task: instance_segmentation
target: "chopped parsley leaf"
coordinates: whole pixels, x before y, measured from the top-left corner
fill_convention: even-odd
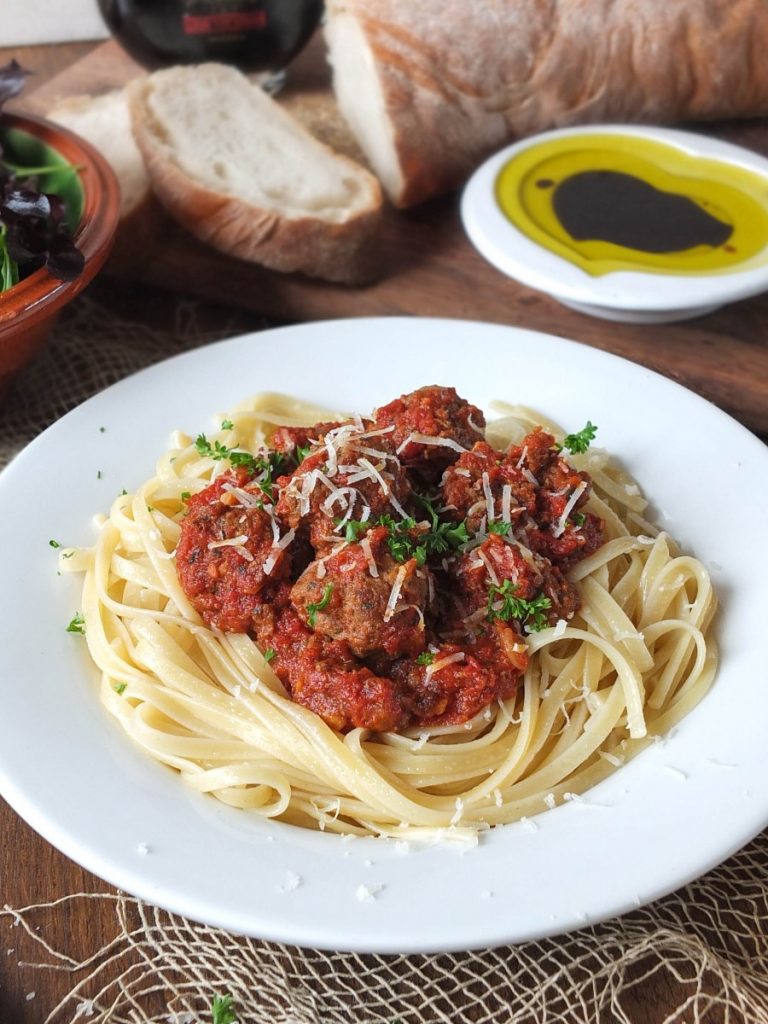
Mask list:
[[[375,521],[375,524],[387,527],[388,531],[387,543],[392,556],[397,562],[402,563],[413,557],[420,566],[424,564],[427,553],[426,548],[421,542],[421,538],[415,539],[406,532],[416,527],[416,520],[410,517],[398,521],[388,514],[380,515]]]
[[[526,626],[529,631],[539,631],[547,626],[547,618],[546,613],[551,607],[551,599],[541,594],[531,600],[516,597],[515,592],[519,587],[507,578],[500,586],[491,585],[489,589],[487,607],[487,616],[489,623],[498,620],[506,621],[515,620]],[[500,598],[501,606],[496,607]]]
[[[365,533],[374,523],[371,520],[363,521],[349,519],[345,524],[344,539],[349,543],[354,543],[358,541],[359,537]],[[341,516],[334,519],[335,525],[339,526],[342,522]]]
[[[73,556],[75,552],[74,551],[71,551],[67,552],[63,552],[61,557],[64,559],[69,559]]]
[[[418,501],[424,506],[431,523],[431,529],[424,539],[428,554],[442,554],[459,548],[471,539],[467,530],[466,521],[456,525],[450,522],[441,522],[431,500],[418,496]]]
[[[183,502],[187,502],[190,498],[191,496],[191,492],[187,491],[183,491],[180,496],[180,500]]]
[[[267,663],[271,662],[275,657],[277,652],[272,648],[267,648],[263,653],[263,657]]]
[[[425,651],[420,654],[416,659],[416,663],[423,666],[426,665],[430,665],[434,663],[436,657],[435,653],[429,651]]]
[[[419,566],[423,566],[430,555],[440,555],[457,549],[470,540],[465,521],[457,525],[450,522],[442,522],[429,499],[418,497],[419,502],[426,508],[430,522],[430,529],[426,532],[419,532],[415,536],[410,534],[418,525],[414,518],[408,517],[398,521],[388,514],[382,515],[373,521],[377,525],[387,526],[389,532],[388,546],[393,558],[402,563],[413,557]]]
[[[580,431],[573,434],[569,434],[564,437],[562,445],[559,446],[559,450],[566,449],[575,454],[580,454],[587,451],[595,437],[598,428],[588,420],[586,426]]]
[[[128,495],[128,493],[126,489],[122,489],[120,496],[124,496]]]
[[[101,470],[97,470],[96,478],[98,479],[102,479],[103,475],[102,471]]]
[[[586,520],[586,515],[581,512],[576,512],[571,516],[573,523],[577,526],[583,526]]]
[[[512,526],[511,522],[503,521],[496,521],[488,523],[488,534],[494,533],[503,536],[507,536]]]
[[[224,419],[221,424],[221,430],[230,430],[234,429],[234,423],[229,419]]]
[[[217,461],[228,459],[233,468],[243,467],[254,475],[261,474],[256,482],[268,498],[272,499],[274,494],[273,475],[283,470],[284,456],[276,452],[270,452],[266,456],[255,456],[246,451],[227,447],[218,441],[209,442],[205,434],[200,433],[195,441],[195,447],[200,455],[209,457]]]
[[[297,464],[301,464],[308,456],[311,449],[311,445],[303,446],[297,445],[295,451],[295,456]]]
[[[119,683],[114,687],[114,691],[119,695],[122,695],[128,685],[125,683]]]
[[[211,445],[205,434],[200,433],[195,441],[195,447],[200,455],[209,457],[217,461],[229,459],[233,466],[244,466],[254,472],[256,471],[256,460],[254,456],[247,452],[229,448],[216,439]]]
[[[329,604],[333,590],[333,584],[327,584],[324,589],[322,597],[319,602],[312,602],[307,605],[308,617],[307,622],[310,627],[314,629],[316,622],[317,612],[325,609]]]
[[[100,426],[99,428],[99,432],[103,433],[106,432],[106,427],[104,426]]]
[[[85,620],[81,613],[78,612],[72,619],[66,628],[66,632],[73,633],[81,635],[85,635]]]
[[[232,996],[220,996],[216,995],[213,999],[211,1010],[212,1014],[212,1024],[237,1024],[235,1012],[232,1006]]]
[[[54,539],[50,539],[48,543],[50,547],[54,548],[58,548],[62,546],[58,541]]]

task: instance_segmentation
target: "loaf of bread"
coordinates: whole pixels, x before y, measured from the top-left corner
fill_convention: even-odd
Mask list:
[[[129,100],[134,135],[144,158],[154,192],[173,217],[196,236],[221,251],[281,271],[297,271],[334,281],[353,283],[372,276],[377,227],[382,209],[381,189],[376,178],[359,165],[325,147],[265,93],[235,69],[214,63],[158,71],[129,86]]]
[[[673,122],[759,115],[768,112],[768,2],[762,0],[431,0],[412,4],[395,0],[328,0],[326,33],[338,103],[394,205],[407,206],[461,183],[486,155],[514,139],[549,128],[596,122]]]

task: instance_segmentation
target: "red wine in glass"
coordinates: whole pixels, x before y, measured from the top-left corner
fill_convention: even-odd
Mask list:
[[[107,25],[126,51],[142,65],[151,68],[211,61],[232,64],[247,72],[280,72],[304,47],[319,23],[323,9],[323,0],[97,0]]]

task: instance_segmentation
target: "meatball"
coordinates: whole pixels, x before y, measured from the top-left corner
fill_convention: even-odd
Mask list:
[[[445,470],[441,485],[445,505],[449,515],[458,520],[466,520],[468,531],[478,532],[484,518],[489,521],[505,518],[507,509],[510,522],[519,522],[522,515],[534,513],[536,506],[536,486],[514,462],[504,458],[484,441],[476,442],[471,451],[461,454],[456,462]]]
[[[357,660],[345,642],[329,638],[308,628],[305,620],[288,604],[284,588],[272,608],[270,621],[263,620],[260,643],[271,648],[274,654],[271,664],[293,699],[318,715],[330,726],[341,731],[356,728],[384,731],[403,729],[408,723],[410,714],[403,699],[403,685],[398,681],[376,674]]]
[[[262,507],[263,492],[257,485],[249,485],[247,472],[220,477],[211,485],[189,500],[187,513],[181,524],[181,534],[176,553],[177,570],[181,586],[192,604],[208,625],[229,632],[244,632],[249,629],[258,596],[267,584],[285,577],[290,570],[290,552],[275,546],[277,527],[269,513]]]
[[[376,445],[380,438],[360,439],[347,435],[333,449],[333,465],[329,464],[330,452],[322,448],[308,456],[292,476],[279,478],[280,496],[276,507],[278,515],[292,528],[307,533],[317,556],[325,555],[340,543],[343,526],[339,520],[346,518],[360,519],[365,514],[370,520],[384,514],[404,515],[411,495],[411,488],[405,472],[396,458]]]
[[[504,597],[530,602],[542,596],[550,602],[542,610],[543,621],[553,625],[560,619],[570,619],[580,606],[578,591],[565,577],[560,570],[547,560],[524,549],[517,543],[509,543],[497,534],[491,534],[481,544],[459,556],[448,568],[453,584],[454,611],[451,619],[456,630],[466,629],[471,632],[483,628],[488,621],[501,616],[519,622],[510,601],[505,608]]]
[[[405,466],[417,470],[429,479],[436,480],[444,468],[456,459],[461,450],[470,448],[484,433],[485,419],[481,410],[459,397],[455,389],[431,385],[402,396],[374,412],[375,425],[381,428],[390,426],[394,428],[386,437]],[[453,446],[414,440],[413,435],[449,440]]]
[[[310,426],[301,427],[283,426],[277,427],[270,441],[270,447],[282,454],[289,457],[296,457],[297,448],[306,448],[313,443],[323,439],[327,433],[343,425],[342,422],[333,421],[329,422],[320,422]]]
[[[591,487],[591,479],[588,473],[575,470],[562,455],[555,444],[554,437],[538,427],[524,439],[521,445],[510,449],[505,459],[526,466],[536,482],[535,507],[520,536],[528,547],[547,558],[560,568],[566,569],[595,551],[603,542],[604,522],[592,513],[583,513],[579,511],[588,500]]]
[[[420,653],[425,647],[424,614],[429,590],[428,569],[412,558],[400,565],[390,554],[387,544],[389,534],[386,527],[375,527],[358,543],[351,544],[339,552],[309,566],[291,590],[291,602],[298,613],[318,633],[347,643],[351,651],[360,658],[382,652],[391,657]],[[397,598],[392,605],[392,594]]]
[[[412,659],[400,659],[392,665],[391,676],[405,687],[410,711],[424,727],[465,723],[496,699],[507,699],[515,694],[528,662],[525,643],[516,631],[501,623],[494,623],[484,634],[465,644],[444,643],[431,652],[431,663],[426,665]]]

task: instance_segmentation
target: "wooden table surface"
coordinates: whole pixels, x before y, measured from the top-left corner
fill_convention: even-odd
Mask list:
[[[569,311],[541,295],[499,278],[468,247],[452,260],[450,248],[457,231],[456,199],[450,197],[405,215],[414,245],[410,258],[412,268],[428,262],[443,245],[442,257],[421,269],[422,288],[417,297],[401,289],[400,268],[393,267],[383,284],[357,292],[269,274],[225,260],[230,273],[213,281],[209,272],[217,263],[184,260],[175,268],[161,258],[148,275],[153,283],[179,289],[185,279],[194,293],[248,307],[281,319],[306,319],[374,313],[409,313],[456,316],[513,323],[571,337],[632,358],[681,381],[736,416],[761,437],[768,440],[768,296],[731,306],[692,323],[655,329],[592,320]],[[18,907],[75,892],[115,892],[111,887],[74,864],[38,836],[0,800],[0,903]],[[31,974],[17,967],[15,958],[5,952],[14,945],[9,939],[0,950],[0,1024],[39,1024],[70,985],[66,973]],[[35,84],[44,92],[64,69],[92,58],[99,48],[94,43],[0,50],[0,65],[12,56],[37,72]],[[68,917],[64,923],[72,948],[97,948],[114,934],[112,911],[95,907],[90,914]],[[678,1005],[679,992],[647,982],[638,984],[637,996],[644,1024],[665,1020],[669,1007]],[[768,152],[768,130],[759,122],[741,128],[741,137]],[[153,303],[172,307],[177,295],[153,292]],[[181,254],[189,241],[174,235],[171,251]],[[142,318],[142,309],[134,309],[134,317]],[[26,998],[32,988],[35,999]]]

